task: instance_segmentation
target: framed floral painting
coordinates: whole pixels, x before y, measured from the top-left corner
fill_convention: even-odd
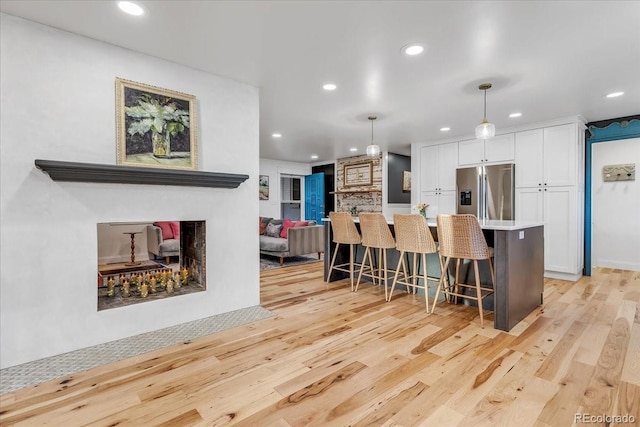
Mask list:
[[[269,176],[267,175],[260,175],[259,178],[259,200],[269,200]]]
[[[117,150],[117,165],[182,169],[197,169],[196,104],[195,96],[118,78],[116,82]]]

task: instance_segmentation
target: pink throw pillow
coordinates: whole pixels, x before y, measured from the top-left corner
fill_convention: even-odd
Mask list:
[[[173,232],[172,230],[169,222],[158,222],[154,223],[154,225],[160,228],[162,233],[162,238],[163,240],[172,239],[173,237]]]
[[[280,235],[281,238],[288,238],[288,229],[294,226],[294,222],[290,220],[286,219],[283,220],[283,226]]]
[[[288,238],[288,228],[307,226],[309,225],[308,221],[292,221],[284,218],[283,223],[283,228],[281,232],[281,237],[284,238]]]
[[[172,231],[173,237],[175,239],[179,240],[180,238],[180,222],[176,221],[173,221],[169,223]]]

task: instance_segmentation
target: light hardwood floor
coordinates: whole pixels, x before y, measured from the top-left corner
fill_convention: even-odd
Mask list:
[[[120,425],[212,426],[235,425],[256,426],[356,425],[505,426],[570,426],[576,413],[631,415],[640,423],[640,273],[599,268],[591,278],[584,277],[578,283],[546,280],[544,306],[534,312],[509,333],[493,330],[491,315],[481,330],[477,309],[440,303],[434,315],[426,315],[422,298],[397,291],[389,304],[384,301],[384,291],[368,283],[352,294],[346,281],[324,284],[321,262],[262,272],[262,304],[278,316],[8,394],[0,396],[0,425]]]

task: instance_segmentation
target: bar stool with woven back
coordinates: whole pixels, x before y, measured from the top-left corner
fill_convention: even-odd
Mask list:
[[[359,213],[359,219],[362,236],[362,245],[366,248],[355,289],[357,292],[362,276],[370,277],[375,283],[381,284],[384,280],[385,294],[385,300],[388,300],[388,275],[389,271],[387,267],[387,249],[391,249],[395,248],[395,242],[385,217],[380,213]],[[372,250],[378,249],[378,267],[374,265]]]
[[[493,253],[487,244],[479,223],[475,215],[465,214],[457,215],[437,215],[437,230],[440,254],[445,259],[442,273],[432,309],[433,314],[441,290],[455,297],[461,297],[477,301],[481,327],[484,327],[482,300],[494,292],[493,288],[481,287],[478,266],[478,260],[488,260],[491,274],[491,280],[495,285],[495,275],[491,258]],[[473,261],[475,280],[475,285],[459,283],[460,262],[465,259]],[[456,259],[455,276],[454,283],[445,284],[445,275],[452,259]],[[475,296],[459,292],[459,287],[475,289]]]
[[[336,245],[327,277],[328,282],[332,271],[336,270],[350,273],[350,279],[351,291],[354,291],[354,274],[356,266],[360,267],[360,264],[355,263],[354,246],[361,244],[361,237],[350,214],[346,212],[330,212],[329,215],[333,237],[333,241]],[[336,258],[341,244],[349,245],[349,262],[335,265]]]
[[[414,214],[394,214],[394,223],[396,243],[396,248],[400,253],[392,287],[387,301],[391,300],[394,290],[398,283],[407,287],[407,292],[410,286],[415,294],[416,289],[424,289],[425,295],[425,303],[427,314],[429,311],[428,280],[438,281],[440,277],[429,277],[427,266],[427,254],[434,253],[438,253],[440,268],[444,272],[442,259],[440,255],[426,220],[422,215]],[[413,254],[411,273],[407,273],[407,268],[404,253]],[[417,260],[417,255],[421,255],[422,275]],[[402,276],[400,276],[400,270],[402,267]]]

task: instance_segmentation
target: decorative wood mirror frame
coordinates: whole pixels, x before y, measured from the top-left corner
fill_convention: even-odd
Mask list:
[[[355,164],[345,165],[343,173],[343,187],[366,186],[371,186],[373,182],[373,162],[364,162]]]

